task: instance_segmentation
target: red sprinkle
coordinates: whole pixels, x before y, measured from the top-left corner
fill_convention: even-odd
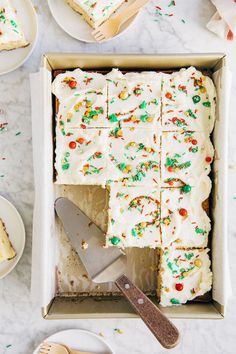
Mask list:
[[[83,144],[85,140],[85,139],[81,137],[82,138],[78,138],[77,141],[79,144]]]
[[[166,98],[168,99],[172,99],[172,94],[169,92],[168,91],[165,95]]]
[[[69,81],[69,87],[72,89],[76,88],[77,84],[77,82],[75,81]]]
[[[208,155],[205,159],[206,162],[209,163],[212,161],[211,157],[209,156]]]
[[[178,283],[175,285],[176,290],[178,291],[182,291],[184,286],[182,285],[184,284]]]
[[[188,215],[188,213],[186,209],[182,208],[179,210],[179,214],[184,217]]]
[[[69,148],[71,149],[75,149],[76,147],[76,142],[73,141],[69,143]]]
[[[196,139],[194,139],[191,141],[193,145],[197,145],[197,143],[198,143]]]
[[[168,168],[168,172],[174,172],[175,169],[173,168],[175,167],[169,166]]]

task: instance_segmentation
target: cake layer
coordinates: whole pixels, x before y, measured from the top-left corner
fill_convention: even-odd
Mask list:
[[[161,91],[161,81],[162,75],[154,72],[140,73],[131,73],[124,75],[117,69],[113,69],[107,76],[108,84],[108,118],[111,123],[118,123],[122,126],[135,127],[141,127],[157,129],[160,128],[160,123]]]
[[[137,184],[149,185],[160,184],[160,136],[150,129],[129,128],[127,127],[123,128],[117,127],[109,131],[108,144],[108,155],[109,165],[107,178],[110,182],[115,181],[123,182],[123,183],[131,185],[139,185]]]
[[[66,0],[66,1],[75,11],[79,12],[90,25],[94,28],[98,27],[98,26],[109,18],[112,13],[114,13],[119,6],[125,2],[125,0],[70,0]]]
[[[62,134],[59,128],[57,128],[56,147],[56,160],[55,167],[57,172],[56,183],[61,184],[73,184],[96,185],[104,185],[106,180],[107,162],[106,155],[106,151],[108,134],[108,130],[104,129],[73,129],[65,136]]]
[[[15,257],[16,255],[16,253],[10,241],[4,224],[2,220],[0,218],[0,262],[2,262],[6,260],[9,260]]]
[[[0,50],[10,50],[15,49],[20,47],[24,47],[28,45],[28,43],[25,38],[20,22],[17,16],[16,11],[12,6],[9,0],[0,0]]]
[[[182,69],[178,72],[174,72],[173,74],[166,74],[163,76],[162,107],[162,125],[164,130],[178,130],[182,128],[186,130],[195,131],[202,131],[206,133],[211,133],[213,129],[215,120],[215,109],[216,91],[212,80],[208,76],[204,76],[201,72],[192,67],[186,69]]]
[[[172,245],[175,247],[194,248],[202,248],[208,246],[208,237],[211,227],[210,220],[206,212],[203,208],[203,203],[209,196],[211,189],[211,182],[208,176],[200,179],[196,185],[191,187],[188,185],[181,188],[161,188],[161,220],[162,242],[162,247],[168,247]]]
[[[59,74],[54,81],[52,85],[52,90],[59,101],[59,109],[57,115],[57,121],[60,121],[61,130],[67,133],[70,129],[77,128],[95,127],[99,128],[112,126],[111,125],[107,118],[107,86],[106,77],[102,74],[83,71],[77,68],[76,70]]]
[[[211,162],[213,161],[214,151],[212,144],[208,135],[204,133],[196,132],[183,132],[181,133],[175,132],[162,133],[161,146],[162,181],[169,186],[178,186],[183,184],[195,184],[198,179],[203,175],[207,176],[210,172],[211,166]]]
[[[161,251],[160,262],[160,270],[158,278],[158,296],[160,299],[160,304],[163,306],[169,306],[183,304],[210,291],[212,284],[212,274],[210,268],[209,249],[203,249],[181,250],[170,248]]]
[[[110,187],[109,214],[109,220],[106,244],[108,246],[117,246],[122,248],[129,247],[146,247],[155,248],[160,246],[160,191],[158,187],[154,188],[147,186],[143,187],[125,187],[119,184],[112,184]]]

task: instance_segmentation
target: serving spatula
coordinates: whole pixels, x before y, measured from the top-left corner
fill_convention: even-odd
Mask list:
[[[164,348],[173,348],[178,344],[179,338],[179,333],[176,327],[170,321],[152,302],[149,298],[124,275],[126,268],[126,255],[119,249],[114,247],[106,248],[103,247],[104,234],[76,205],[66,198],[58,198],[55,202],[55,209],[57,214],[63,225],[65,231],[73,247],[79,256],[93,282],[97,283],[114,282],[154,335]]]

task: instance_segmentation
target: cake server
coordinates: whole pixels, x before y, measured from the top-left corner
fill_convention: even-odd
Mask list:
[[[177,329],[171,322],[145,294],[139,289],[124,275],[126,268],[126,255],[119,249],[115,247],[105,248],[103,246],[104,234],[76,205],[66,198],[58,198],[55,202],[55,209],[57,214],[63,225],[65,232],[74,248],[78,254],[87,271],[93,282],[97,283],[114,282],[154,335],[164,348],[173,348],[178,344],[179,338],[179,333]]]

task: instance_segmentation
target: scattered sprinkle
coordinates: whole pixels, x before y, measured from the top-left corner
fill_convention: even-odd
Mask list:
[[[119,334],[123,334],[124,332],[120,329],[119,328],[115,328],[114,331],[115,333]]]
[[[16,136],[21,135],[21,132],[18,132],[14,135]]]
[[[101,332],[99,332],[98,335],[102,337],[105,337],[103,333]]]

